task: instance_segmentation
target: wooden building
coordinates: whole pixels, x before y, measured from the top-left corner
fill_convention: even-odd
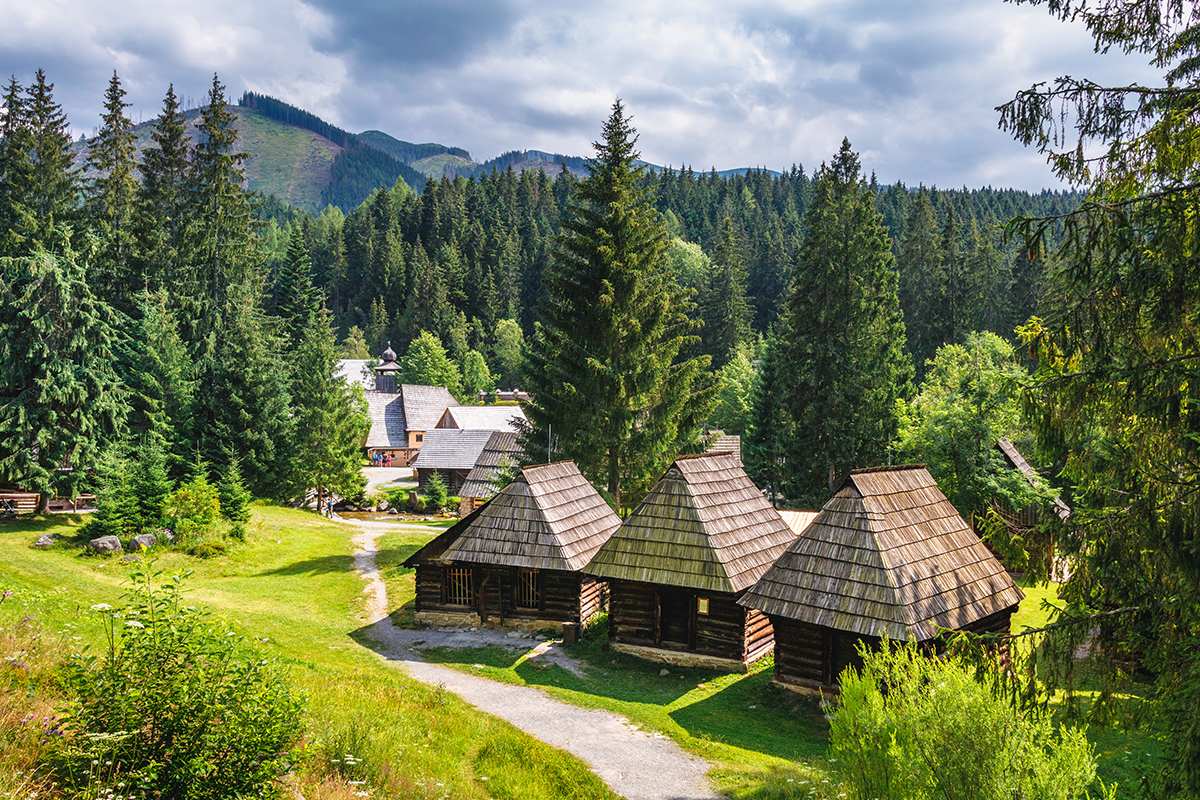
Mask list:
[[[934,643],[940,629],[1006,632],[1023,593],[941,492],[924,466],[905,466],[854,471],[823,509],[739,602],[768,616],[775,630],[775,682],[803,691],[833,690],[839,674],[848,666],[861,664],[855,647],[861,641],[875,647],[884,635],[893,640]]]
[[[399,466],[407,466],[414,460],[423,445],[426,432],[432,430],[445,410],[458,404],[446,387],[402,384],[397,394],[387,391],[364,391],[371,419],[371,427],[364,445],[369,456],[375,453],[391,454]]]
[[[529,424],[522,409],[516,405],[457,406],[446,408],[436,424],[437,428],[484,430],[520,432],[521,426]]]
[[[747,664],[771,651],[773,645],[772,626],[763,614],[736,603],[744,591],[750,588],[795,538],[792,530],[747,477],[733,452],[680,457],[607,543],[602,546],[584,571],[610,583],[609,630],[612,647],[646,658],[690,666],[708,666],[745,672]]]
[[[411,464],[420,489],[426,489],[430,479],[435,473],[440,475],[450,495],[458,495],[466,478],[476,463],[493,433],[491,430],[474,430],[434,428],[425,432],[423,445]]]
[[[465,517],[481,506],[495,495],[498,490],[496,482],[502,472],[514,468],[518,461],[520,450],[516,433],[503,431],[494,431],[491,435],[459,490],[460,500],[459,516]]]
[[[416,618],[435,624],[503,626],[530,629],[584,622],[601,609],[603,585],[581,570],[620,525],[620,520],[571,461],[525,468],[491,500],[411,556],[404,564],[416,571]]]

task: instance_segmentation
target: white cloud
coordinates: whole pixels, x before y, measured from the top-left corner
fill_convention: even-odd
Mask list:
[[[1138,57],[1096,56],[1083,26],[1058,23],[1040,9],[987,0],[845,0],[841,2],[549,2],[534,0],[364,0],[352,4],[334,0],[223,0],[0,2],[0,47],[7,70],[26,82],[38,66],[45,67],[78,130],[90,130],[98,119],[103,90],[112,69],[119,70],[137,110],[154,116],[168,82],[198,103],[215,70],[235,97],[247,89],[268,93],[312,111],[349,130],[378,128],[403,139],[465,146],[480,160],[510,149],[534,148],[587,155],[615,96],[624,98],[639,130],[644,158],[657,163],[725,168],[758,164],[782,170],[797,162],[810,169],[833,154],[846,135],[881,180],[949,186],[1012,185],[1033,190],[1054,182],[1043,161],[997,130],[995,107],[1034,82],[1072,73],[1104,80],[1155,79]]]

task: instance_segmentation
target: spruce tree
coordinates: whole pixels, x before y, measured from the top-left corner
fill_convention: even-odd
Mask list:
[[[169,285],[177,302],[189,300],[198,293],[195,277],[184,268],[188,251],[185,239],[191,212],[190,192],[193,182],[193,168],[191,146],[186,133],[186,121],[179,109],[179,104],[171,85],[164,99],[161,113],[155,122],[151,136],[154,146],[146,149],[139,167],[141,178],[135,221],[138,243],[138,268],[142,285],[152,292]]]
[[[63,240],[60,231],[77,218],[78,172],[74,167],[67,120],[62,108],[53,98],[54,84],[47,83],[44,70],[38,69],[33,85],[29,88],[26,115],[30,131],[32,168],[25,202],[30,214],[23,219],[24,252],[29,253],[42,249],[52,252],[62,252]]]
[[[64,240],[56,248],[63,254],[58,256],[43,252],[30,257],[0,259],[0,479],[40,492],[43,512],[53,493],[74,497],[81,482],[103,453],[125,433],[126,393],[113,370],[114,316],[112,310],[93,295],[85,280],[85,271]]]
[[[25,226],[24,218],[30,213],[26,207],[26,188],[29,184],[33,166],[30,157],[32,147],[29,127],[26,118],[26,101],[24,89],[13,76],[0,99],[0,256],[19,255],[20,228]]]
[[[759,366],[756,372],[751,397],[750,423],[744,439],[745,447],[744,454],[747,471],[757,485],[765,490],[773,501],[781,492],[787,444],[792,439],[794,426],[787,408],[784,379],[781,373],[779,349],[780,332],[786,338],[786,319],[782,319],[765,342]]]
[[[725,216],[721,226],[720,237],[712,262],[712,266],[699,294],[699,311],[703,326],[700,334],[704,352],[711,356],[714,368],[725,367],[736,355],[739,349],[750,337],[753,309],[746,295],[746,271],[740,250],[740,246],[730,218]]]
[[[312,325],[321,305],[321,291],[313,286],[311,261],[300,226],[294,226],[290,237],[286,258],[279,272],[276,291],[278,316],[283,320],[285,339],[290,342],[298,340],[303,332]]]
[[[132,131],[133,124],[124,111],[131,105],[123,101],[126,93],[115,70],[105,95],[105,109],[99,134],[89,142],[86,164],[97,176],[87,191],[86,220],[98,238],[100,247],[91,265],[89,281],[94,291],[109,304],[127,313],[131,311],[131,300],[136,289],[145,289],[144,281],[135,286],[131,274],[131,260],[134,235],[132,220],[138,192],[135,174],[135,138]]]
[[[943,342],[945,331],[943,310],[941,305],[945,288],[942,253],[940,249],[934,209],[928,190],[920,186],[904,224],[904,236],[898,249],[899,297],[904,316],[909,351],[918,374],[923,373],[924,366]]]
[[[168,474],[166,457],[161,443],[151,436],[145,436],[141,441],[137,449],[137,459],[131,471],[129,487],[136,504],[136,521],[138,530],[161,525],[167,501],[173,489],[173,485]]]
[[[647,192],[641,189],[642,170],[637,164],[636,135],[618,99],[604,127],[602,140],[595,144],[596,156],[588,162],[589,176],[581,181],[568,211],[545,280],[547,296],[541,308],[539,333],[529,344],[527,378],[532,399],[526,408],[538,442],[544,442],[552,426],[558,456],[573,459],[587,477],[605,486],[620,508],[638,500],[685,443],[697,438],[700,420],[712,406],[715,386],[700,384],[708,358],[678,359],[682,347],[694,341],[688,307],[674,273],[666,266],[667,231]]]
[[[789,498],[820,505],[852,469],[881,464],[897,431],[896,400],[908,394],[912,370],[904,348],[904,324],[898,302],[890,240],[874,207],[874,197],[860,175],[859,160],[846,139],[830,166],[822,165],[814,182],[814,200],[806,212],[807,225],[786,310],[787,337],[780,340],[782,390],[794,428],[784,468],[784,489]]]
[[[250,512],[249,507],[252,496],[246,486],[242,476],[239,459],[233,455],[218,485],[218,494],[221,510],[221,515],[234,522],[247,522],[250,518]]]
[[[355,497],[360,496],[365,485],[361,472],[361,450],[370,426],[365,400],[356,382],[352,385],[336,374],[339,356],[328,313],[321,310],[299,344],[295,365],[296,374],[292,410],[294,425],[293,470],[298,489],[304,493],[315,488],[319,511],[327,496]]]

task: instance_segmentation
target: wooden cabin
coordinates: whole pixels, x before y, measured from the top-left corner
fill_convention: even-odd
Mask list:
[[[497,495],[403,562],[416,571],[416,618],[434,624],[471,625],[533,629],[585,622],[602,608],[602,583],[582,573],[582,569],[619,526],[621,521],[571,461],[525,468]]]
[[[485,405],[483,406],[459,406],[447,407],[438,420],[436,428],[484,430],[520,432],[522,426],[529,425],[522,409],[516,405]]]
[[[894,641],[934,642],[942,628],[978,632],[1006,632],[1023,594],[939,489],[923,465],[856,470],[791,545],[739,601],[742,606],[767,614],[775,631],[775,683],[810,693],[835,690],[838,675],[849,665],[862,665],[856,647],[860,641],[875,647],[885,635]]]
[[[420,489],[425,490],[433,474],[439,474],[450,495],[458,495],[463,484],[493,434],[491,430],[472,430],[435,428],[425,432],[422,448],[411,464]]]
[[[495,430],[491,435],[459,490],[460,501],[459,516],[465,517],[481,506],[497,493],[498,489],[496,482],[502,472],[513,468],[518,462],[520,451],[516,433]]]
[[[706,666],[745,672],[749,663],[771,651],[773,644],[772,626],[764,615],[737,602],[795,538],[792,530],[748,478],[732,452],[681,456],[617,531],[598,551],[584,571],[609,583],[609,637],[613,648],[646,658],[688,666]]]
[[[364,392],[371,420],[371,427],[364,444],[368,455],[379,453],[393,456],[397,461],[397,466],[407,466],[415,459],[423,445],[426,432],[433,429],[445,410],[458,404],[446,387],[402,384],[398,393],[378,390]]]

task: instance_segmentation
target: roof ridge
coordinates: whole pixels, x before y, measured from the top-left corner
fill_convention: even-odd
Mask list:
[[[888,465],[862,468],[851,470],[850,475],[895,471],[901,471],[927,468],[924,463],[913,463],[902,465]]]

